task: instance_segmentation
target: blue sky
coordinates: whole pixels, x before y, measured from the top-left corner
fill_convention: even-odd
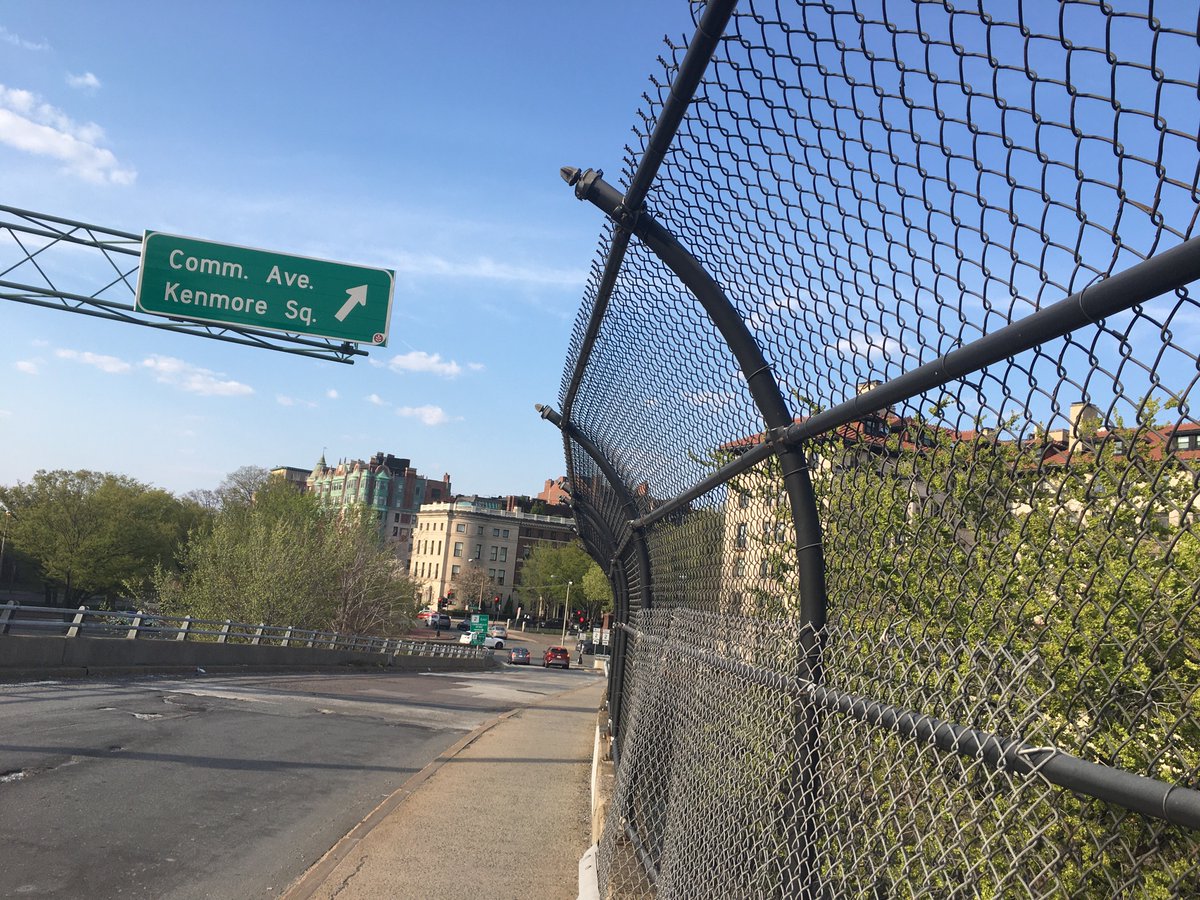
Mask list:
[[[346,366],[0,301],[0,485],[29,480],[38,469],[89,469],[122,473],[175,492],[214,487],[240,465],[309,467],[318,459],[362,458],[380,450],[406,457],[427,477],[450,472],[456,492],[488,494],[533,493],[564,470],[561,441],[532,405],[557,402],[563,358],[602,224],[594,208],[577,202],[557,174],[563,164],[618,169],[665,33],[684,43],[693,31],[689,4],[675,0],[615,0],[606,4],[566,2],[210,2],[201,6],[115,1],[0,4],[0,204],[135,233],[146,229],[397,270],[389,346]],[[15,261],[12,246],[0,246],[0,269]]]

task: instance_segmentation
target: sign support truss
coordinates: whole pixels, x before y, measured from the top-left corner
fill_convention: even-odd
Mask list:
[[[348,364],[369,353],[353,343],[223,324],[211,324],[146,314],[136,309],[133,302],[141,260],[143,236],[0,204],[0,299],[275,351]]]

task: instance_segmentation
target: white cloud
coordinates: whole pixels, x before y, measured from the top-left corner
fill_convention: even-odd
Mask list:
[[[486,257],[463,261],[453,261],[431,255],[415,255],[402,252],[395,255],[397,272],[406,274],[528,283],[568,287],[581,287],[586,281],[587,274],[584,270],[517,266],[496,261]]]
[[[253,390],[250,386],[231,380],[224,380],[216,373],[175,358],[155,355],[144,360],[142,365],[155,373],[156,378],[159,382],[172,385],[189,392],[209,396],[239,396],[252,394]]]
[[[329,399],[335,400],[339,398],[339,392],[335,389],[327,389],[325,396]]]
[[[101,81],[91,72],[87,72],[82,75],[74,75],[69,73],[66,77],[66,81],[69,86],[73,88],[94,91],[101,87]]]
[[[34,360],[21,360],[14,363],[14,367],[19,371],[25,374],[31,375],[35,375],[39,374],[38,369],[38,361]]]
[[[414,350],[406,354],[396,356],[388,364],[393,371],[427,372],[451,378],[457,377],[463,370],[456,361],[443,361],[440,354],[429,354],[423,351]]]
[[[830,348],[843,357],[850,356],[855,356],[867,359],[874,359],[880,356],[890,356],[900,354],[903,348],[899,341],[893,338],[867,333],[869,334],[855,334],[851,337],[840,340]]]
[[[122,166],[111,151],[99,146],[104,137],[103,130],[94,123],[77,124],[60,110],[43,102],[30,91],[9,88],[0,83],[0,141],[21,151],[58,160],[64,164],[66,171],[87,181],[103,184],[130,185],[136,178],[136,170]]]
[[[42,51],[50,49],[50,45],[44,41],[40,42],[30,41],[0,26],[0,40],[23,49],[33,51]]]
[[[366,398],[369,403],[378,406],[383,406],[387,403],[377,394],[372,393]]]
[[[314,408],[318,405],[314,401],[297,399],[289,396],[280,394],[276,396],[276,401],[281,405],[286,407],[303,406],[309,408]]]
[[[396,413],[402,416],[416,418],[428,426],[436,426],[449,421],[449,417],[441,407],[429,405],[417,407],[399,407]]]
[[[484,364],[478,363],[468,363],[467,368],[472,371],[483,371],[485,368]]]
[[[84,351],[78,351],[67,349],[57,349],[55,353],[56,357],[74,361],[89,365],[109,374],[116,374],[129,371],[132,367],[129,363],[116,357]]]
[[[732,394],[725,392],[703,391],[691,392],[685,391],[682,395],[685,402],[696,407],[721,408],[733,402],[735,398]]]

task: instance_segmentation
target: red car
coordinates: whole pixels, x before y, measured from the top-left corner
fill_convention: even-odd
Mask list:
[[[570,655],[566,647],[554,646],[547,649],[543,656],[543,667],[558,666],[568,670],[570,666]]]

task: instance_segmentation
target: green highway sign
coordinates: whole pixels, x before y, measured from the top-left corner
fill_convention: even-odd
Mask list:
[[[138,311],[203,322],[277,331],[379,346],[386,346],[394,284],[393,270],[363,267],[155,232],[145,231],[135,305]]]

